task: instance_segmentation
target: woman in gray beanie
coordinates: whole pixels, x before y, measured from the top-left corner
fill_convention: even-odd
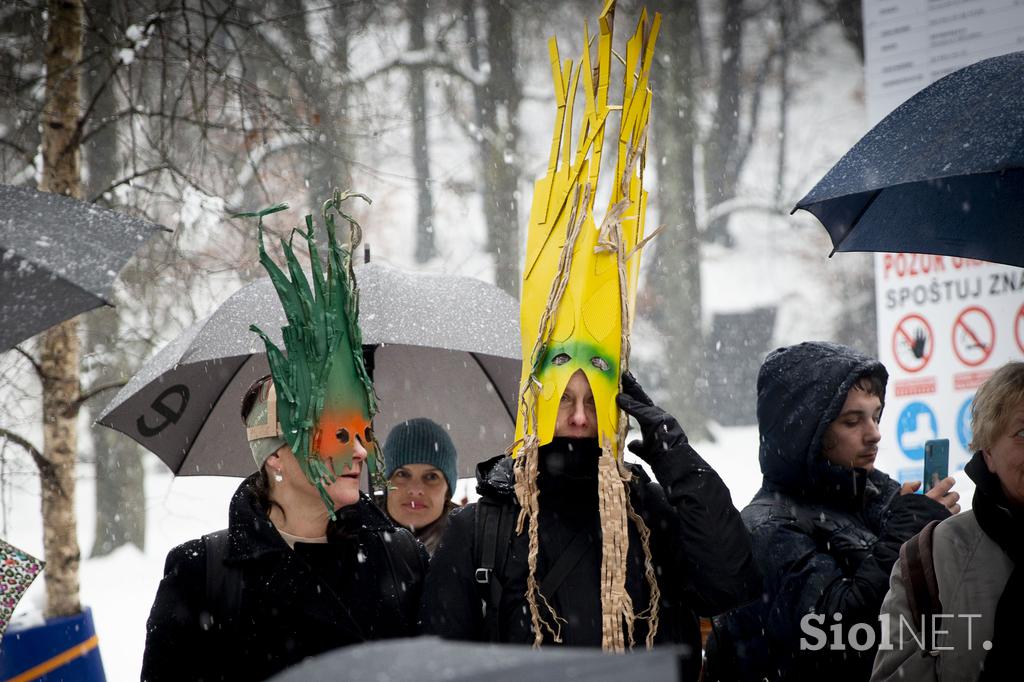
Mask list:
[[[447,523],[449,512],[457,506],[451,500],[457,478],[456,451],[451,439],[441,426],[427,418],[414,418],[396,425],[389,433],[384,447],[385,471],[389,484],[386,500],[386,511],[395,523],[411,530],[432,555],[439,542]]]

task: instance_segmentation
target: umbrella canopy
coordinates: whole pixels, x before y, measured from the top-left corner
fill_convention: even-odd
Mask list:
[[[803,209],[815,215],[829,232],[835,251],[871,251],[912,252],[967,257],[1024,267],[1024,113],[1024,51],[981,61],[947,75],[914,95],[867,133],[792,210]]]
[[[0,640],[2,640],[5,631],[12,618],[14,610],[22,596],[28,589],[31,584],[41,573],[45,563],[0,539]]]
[[[513,441],[516,393],[520,369],[517,302],[498,288],[471,278],[407,272],[375,263],[355,268],[361,297],[360,324],[364,344],[374,347],[374,385],[380,400],[374,427],[382,443],[392,425],[412,417],[428,417],[447,427],[458,452],[460,476],[472,476],[475,463],[501,452]],[[105,408],[97,423],[125,433],[161,458],[178,475],[245,475],[255,470],[240,418],[241,397],[252,382],[269,373],[263,342],[248,327],[255,322],[279,345],[285,320],[278,297],[268,277],[249,284],[230,297],[209,317],[185,331],[151,358]]]
[[[64,320],[102,305],[109,305],[113,281],[132,254],[151,236],[165,227],[62,195],[7,185],[0,185],[0,320],[0,352]]]
[[[341,676],[352,680],[416,680],[420,682],[472,682],[485,679],[489,682],[518,682],[522,680],[616,682],[633,679],[648,682],[669,682],[679,679],[679,649],[672,647],[611,657],[598,649],[552,647],[538,650],[524,645],[484,644],[446,641],[435,637],[419,637],[366,643],[329,652],[303,662],[271,678],[275,682],[333,682]]]

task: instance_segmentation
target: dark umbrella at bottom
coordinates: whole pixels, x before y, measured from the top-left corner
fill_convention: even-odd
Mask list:
[[[571,648],[534,649],[525,645],[487,644],[447,641],[432,637],[372,642],[329,652],[294,666],[271,679],[275,682],[333,682],[341,677],[356,680],[415,680],[419,682],[458,681],[517,682],[521,680],[615,682],[626,680],[643,680],[647,682],[671,682],[679,679],[679,649],[672,647],[623,655],[606,654],[599,649]]]

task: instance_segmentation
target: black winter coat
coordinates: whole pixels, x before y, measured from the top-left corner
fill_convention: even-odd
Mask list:
[[[260,507],[253,485],[255,475],[242,482],[230,504],[224,593],[237,590],[236,607],[224,606],[222,597],[207,594],[206,545],[202,539],[192,540],[170,551],[149,620],[142,672],[142,680],[262,680],[305,658],[338,647],[368,640],[412,636],[427,560],[425,551],[406,529],[397,529],[365,495],[357,504],[341,509],[328,529],[328,544],[297,543],[292,551]]]
[[[723,481],[687,444],[657,457],[652,467],[660,485],[651,481],[640,467],[631,467],[634,478],[628,489],[632,505],[651,531],[650,547],[662,598],[656,642],[683,644],[690,649],[684,665],[687,679],[696,679],[700,663],[700,637],[697,616],[712,616],[759,596],[761,584],[751,558],[749,540]],[[577,533],[586,534],[589,548],[553,595],[552,603],[557,613],[567,621],[562,630],[564,644],[600,647],[602,638],[600,582],[601,547],[598,509],[596,440],[558,439],[541,449],[538,580],[542,579]],[[533,638],[526,596],[528,533],[513,535],[505,572],[496,634],[487,633],[481,611],[481,594],[474,580],[477,554],[474,549],[474,527],[478,504],[455,513],[433,558],[424,589],[422,628],[428,633],[453,639],[532,643]],[[478,490],[481,495],[518,513],[511,459],[500,456],[478,466]],[[644,578],[642,549],[636,528],[631,522],[626,586],[638,613],[649,604],[649,588]],[[647,621],[636,620],[635,640],[641,648],[647,632]],[[565,445],[575,443],[572,454]]]
[[[822,436],[840,412],[851,387],[864,375],[876,375],[884,384],[888,375],[881,364],[846,347],[822,343],[806,343],[773,352],[766,360],[758,378],[758,408],[763,486],[741,515],[753,542],[754,555],[764,579],[765,593],[763,599],[718,618],[708,648],[708,680],[868,680],[876,648],[859,651],[848,645],[841,651],[830,649],[837,614],[841,614],[843,641],[849,643],[849,628],[861,622],[872,627],[878,642],[878,616],[900,546],[933,519],[945,518],[950,514],[941,504],[921,495],[899,495],[899,484],[882,472],[836,466],[820,456]],[[820,640],[814,632],[801,630],[801,619],[810,612],[822,618],[808,624],[827,633],[827,645],[819,651],[799,649],[802,638],[814,646]]]

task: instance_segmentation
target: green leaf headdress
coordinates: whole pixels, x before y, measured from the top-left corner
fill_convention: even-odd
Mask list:
[[[341,209],[343,201],[355,197],[371,202],[364,194],[335,191],[322,210],[328,245],[326,274],[321,266],[312,215],[305,216],[305,230],[297,228],[281,243],[289,276],[269,257],[264,244],[263,217],[288,208],[282,203],[254,213],[242,213],[234,217],[258,217],[260,262],[267,271],[279,296],[288,323],[282,330],[284,353],[255,325],[249,327],[264,340],[277,397],[277,415],[284,440],[289,444],[307,478],[316,486],[333,519],[334,506],[325,488],[353,464],[354,443],[358,439],[366,449],[371,482],[376,486],[384,485],[377,455],[380,451],[371,427],[377,408],[372,382],[365,365],[358,319],[359,302],[351,255],[361,239],[361,228],[355,219]],[[304,238],[309,251],[312,289],[291,244],[296,234]],[[349,236],[345,248],[339,244],[336,233],[336,217],[348,222]]]

